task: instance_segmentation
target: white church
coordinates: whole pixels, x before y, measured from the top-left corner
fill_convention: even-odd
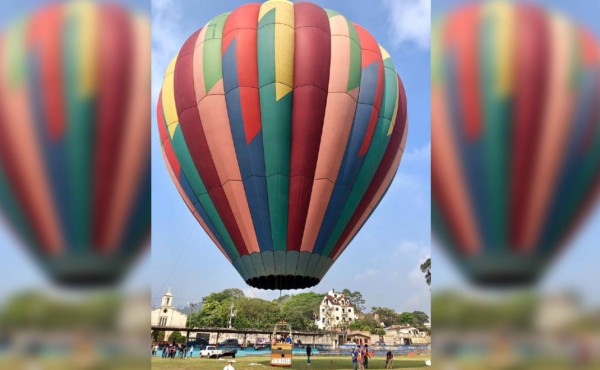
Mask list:
[[[173,296],[170,287],[167,292],[163,295],[160,307],[151,311],[151,324],[153,327],[160,326],[158,327],[181,328],[185,328],[187,323],[187,315],[175,309],[173,305]],[[173,332],[171,331],[165,331],[165,339]]]

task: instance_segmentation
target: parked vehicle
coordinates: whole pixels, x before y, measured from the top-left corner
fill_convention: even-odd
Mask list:
[[[270,348],[270,343],[267,337],[257,337],[254,345],[254,349],[257,350],[262,350]]]
[[[238,340],[239,339],[226,339],[218,344],[218,348],[234,348],[238,349],[242,347],[241,346]]]
[[[206,348],[200,351],[200,357],[202,358],[206,357],[207,358],[215,358],[230,357],[235,358],[237,351],[236,349],[219,349],[218,350],[216,346],[206,346]]]
[[[201,338],[199,339],[187,342],[188,347],[192,346],[196,349],[198,349],[200,350],[205,348],[208,344],[208,343],[205,339]]]

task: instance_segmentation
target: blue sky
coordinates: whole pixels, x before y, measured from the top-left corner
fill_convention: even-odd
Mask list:
[[[578,293],[586,307],[600,307],[600,293],[598,289],[600,282],[597,263],[600,259],[600,208],[596,208],[595,212],[591,213],[571,242],[569,246],[548,270],[545,276],[540,280],[538,288],[545,292],[568,290]],[[600,12],[600,2],[595,0],[575,1],[549,0],[534,0],[530,1],[562,14],[573,21],[590,29],[598,38],[600,34],[600,24],[597,19]],[[433,272],[432,281],[433,292],[448,288],[472,291],[472,293],[479,293],[480,291],[470,286],[458,272],[454,265],[440,248],[436,245],[434,240],[432,251]],[[432,9],[432,19],[454,7],[465,2],[464,0],[445,0],[443,1],[434,1]]]
[[[337,261],[319,285],[310,289],[318,292],[347,288],[361,291],[369,306],[386,306],[401,311],[419,310],[430,313],[430,291],[418,267],[430,254],[430,199],[429,64],[429,4],[422,1],[340,1],[314,1],[322,7],[339,11],[352,21],[364,26],[390,53],[406,88],[409,116],[409,136],[400,168],[389,192],[363,229]],[[176,305],[183,305],[191,301],[198,301],[209,293],[232,287],[243,289],[248,296],[272,299],[278,297],[280,292],[254,289],[247,286],[235,270],[213,244],[189,212],[172,183],[163,162],[158,141],[155,118],[153,118],[153,151],[152,155],[153,187],[153,238],[151,278],[153,304],[157,304],[168,287],[172,288]],[[153,101],[156,101],[163,74],[169,61],[187,37],[216,15],[232,10],[249,1],[188,1],[162,0],[153,2]]]
[[[430,247],[429,96],[429,17],[420,16],[430,11],[427,2],[418,0],[338,1],[315,1],[323,7],[337,10],[369,30],[391,54],[406,87],[409,107],[410,128],[406,151],[391,190],[361,232],[320,284],[313,290],[323,292],[331,288],[361,290],[370,306],[388,306],[401,311],[418,309],[429,313],[429,291],[418,268],[419,263],[430,254]],[[271,299],[280,293],[249,289],[207,237],[188,211],[172,184],[162,161],[157,136],[154,114],[152,127],[153,213],[153,237],[152,264],[149,253],[136,265],[125,286],[143,286],[149,281],[152,288],[152,302],[156,304],[165,290],[172,286],[176,305],[199,300],[210,292],[232,287],[243,288],[248,295]],[[186,1],[154,0],[153,5],[153,106],[168,61],[188,35],[203,25],[213,16],[231,10],[246,1],[190,0]],[[596,293],[600,282],[596,261],[600,260],[598,244],[600,237],[600,210],[596,210],[584,225],[562,257],[548,272],[540,285],[544,289],[568,288],[580,292],[590,304],[600,305],[600,294]],[[32,286],[50,288],[43,276],[0,223],[0,301],[13,292]],[[600,11],[600,1],[535,0],[546,4],[591,28],[596,35],[600,35],[600,24],[596,19]],[[433,282],[434,290],[449,287],[467,288],[465,281],[441,251],[434,247],[432,252],[434,261]],[[26,2],[12,2],[0,6],[0,25],[44,0],[33,0]],[[462,0],[434,1],[433,14],[437,14]],[[148,0],[132,0],[125,3],[149,12]]]
[[[418,4],[408,7],[409,13],[398,14],[397,2],[387,1],[366,2],[355,1],[314,1],[323,7],[340,11],[351,20],[367,28],[391,54],[407,91],[410,126],[406,150],[396,178],[388,194],[362,231],[314,291],[324,292],[332,288],[362,291],[369,306],[389,306],[401,311],[421,310],[429,313],[429,290],[417,266],[430,254],[429,197],[429,8]],[[210,292],[232,287],[243,288],[248,295],[270,299],[277,297],[279,292],[250,289],[207,237],[180,198],[167,173],[161,157],[154,114],[152,119],[153,223],[153,247],[133,269],[123,286],[136,289],[150,284],[152,288],[152,302],[156,304],[165,290],[172,286],[176,305],[183,305],[190,301],[198,301]],[[153,1],[153,87],[152,98],[154,107],[166,64],[187,37],[214,16],[232,9],[248,1],[172,1]],[[32,287],[60,292],[48,283],[39,269],[0,222],[0,246],[3,256],[0,260],[0,302],[15,292]],[[0,25],[44,2],[40,0],[0,7]],[[149,3],[144,0],[131,0],[124,3],[149,13]],[[409,28],[396,27],[400,22]]]

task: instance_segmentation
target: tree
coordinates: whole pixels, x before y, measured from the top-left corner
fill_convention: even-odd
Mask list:
[[[413,323],[413,314],[408,312],[402,312],[402,313],[398,315],[399,324],[408,325],[412,325]]]
[[[311,292],[293,295],[283,304],[281,313],[283,318],[296,330],[316,330],[315,319],[319,311],[319,307],[325,294],[319,294]]]
[[[227,321],[229,313],[229,305],[230,301],[223,301],[211,300],[209,301],[205,301],[202,308],[191,322],[193,326],[206,327],[222,327],[226,326]]]
[[[374,317],[375,316],[371,313],[367,314],[364,314],[362,319],[354,320],[353,322],[348,325],[348,329],[353,330],[360,330],[369,331],[375,329],[373,328],[377,328],[378,324]]]
[[[501,328],[504,330],[509,329],[519,332],[527,333],[532,327],[536,313],[540,304],[540,296],[532,293],[524,293],[503,295],[501,299],[497,297],[491,298],[480,298],[469,297],[455,291],[447,291],[432,295],[432,314],[436,319],[436,328],[463,330],[489,330]]]
[[[163,341],[165,336],[165,332],[164,331],[154,330],[152,332],[152,337],[153,341]]]
[[[378,316],[380,322],[382,322],[387,326],[395,325],[399,323],[399,316],[393,309],[384,307],[373,307],[372,312],[373,314]]]
[[[230,312],[230,306],[233,298],[235,300],[244,298],[244,294],[242,290],[234,288],[230,288],[222,291],[212,293],[202,299],[202,307],[198,313],[190,318],[190,325],[197,327],[225,327],[227,324]]]
[[[351,292],[350,290],[346,288],[341,292],[350,302],[353,305],[357,312],[362,313],[365,309],[365,301],[361,293],[358,291]]]
[[[425,323],[429,322],[429,316],[423,312],[419,311],[413,311],[412,314],[412,325],[416,327],[424,327]]]
[[[97,333],[113,330],[117,324],[118,313],[124,301],[122,295],[111,293],[94,294],[78,300],[62,300],[37,291],[27,291],[11,297],[1,308],[0,315],[0,328],[4,330],[13,328],[19,330],[31,328],[38,330],[51,330],[55,329],[66,330],[78,328],[94,329]]]
[[[426,282],[430,287],[431,283],[431,258],[429,258],[424,262],[420,265],[421,272],[422,271],[425,275]]]
[[[204,304],[212,302],[222,302],[228,299],[234,298],[241,298],[245,296],[242,290],[235,288],[229,288],[231,289],[226,289],[220,292],[212,293],[205,297],[203,297],[202,303]]]
[[[169,335],[168,340],[169,342],[182,343],[185,341],[185,336],[184,336],[180,333],[182,332],[176,331],[174,332],[173,332]]]
[[[385,335],[386,333],[386,331],[382,328],[372,328],[370,331],[371,334],[375,335],[379,335],[380,337]]]
[[[285,294],[275,299],[274,302],[279,303],[277,304],[283,305],[288,299],[289,301],[290,295],[286,294]]]
[[[263,329],[267,328],[271,329],[276,322],[280,320],[281,313],[279,304],[256,298],[244,298],[235,299],[235,308],[237,314],[233,322],[236,328],[244,328]]]

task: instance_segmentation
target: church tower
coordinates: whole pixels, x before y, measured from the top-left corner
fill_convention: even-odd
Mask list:
[[[154,327],[160,327],[181,328],[185,328],[187,323],[187,315],[175,308],[173,301],[173,295],[171,292],[171,288],[169,288],[162,298],[160,307],[159,307],[151,311],[151,325]],[[165,338],[168,338],[168,335],[173,331],[165,331]]]
[[[168,291],[164,294],[162,299],[161,308],[173,307],[173,297],[171,292],[170,287],[169,287]]]

